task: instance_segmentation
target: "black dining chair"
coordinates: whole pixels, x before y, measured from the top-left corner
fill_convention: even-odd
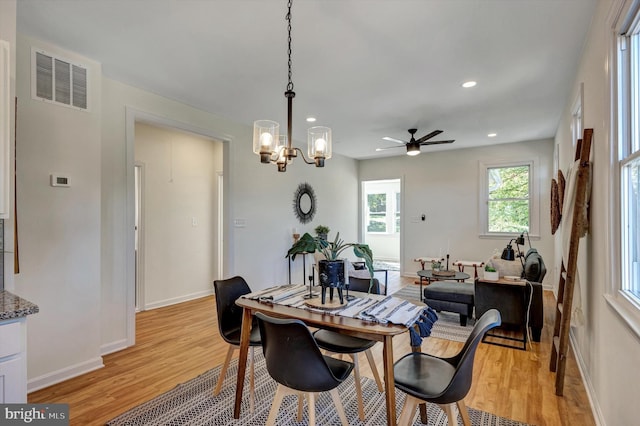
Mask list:
[[[490,330],[501,325],[501,319],[500,312],[494,308],[484,313],[475,324],[461,351],[453,357],[447,358],[442,358],[422,353],[416,352],[405,355],[394,364],[395,387],[406,393],[407,397],[398,421],[399,426],[413,424],[413,419],[418,405],[426,401],[438,404],[447,415],[449,426],[457,425],[457,416],[454,409],[454,402],[458,407],[464,426],[471,426],[469,415],[463,400],[471,388],[474,358],[477,347],[486,333]]]
[[[234,303],[240,297],[251,292],[250,288],[244,279],[239,276],[235,276],[227,279],[214,281],[214,287],[219,331],[221,336],[229,345],[225,360],[221,370],[219,378],[213,394],[217,395],[220,393],[225,376],[235,348],[239,350],[242,323],[243,309]],[[260,334],[256,323],[254,322],[251,332],[250,339],[250,355],[249,359],[250,367],[250,409],[253,413],[255,404],[254,377],[254,346],[261,346]]]
[[[298,422],[302,420],[303,394],[308,397],[309,425],[315,425],[315,393],[329,391],[339,417],[343,426],[348,426],[348,422],[336,387],[347,378],[353,368],[352,363],[322,355],[320,350],[306,325],[302,321],[293,319],[277,319],[258,312],[256,316],[259,326],[266,366],[270,376],[279,384],[265,425],[274,425],[284,395],[298,395],[298,405],[297,418]]]
[[[317,343],[320,348],[329,352],[340,354],[348,354],[352,359],[354,366],[354,370],[356,392],[358,403],[358,410],[360,420],[364,421],[365,417],[364,412],[364,404],[362,395],[361,382],[358,359],[358,354],[364,352],[366,356],[373,374],[379,391],[383,392],[383,387],[371,349],[377,342],[322,329],[314,332],[313,335]],[[380,284],[377,278],[373,278],[373,283],[370,283],[370,279],[366,279],[351,277],[349,279],[349,292],[350,290],[368,293],[371,286],[371,294],[379,294],[380,290]]]

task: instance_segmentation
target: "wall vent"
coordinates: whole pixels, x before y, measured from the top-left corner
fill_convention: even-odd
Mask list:
[[[32,98],[54,103],[60,105],[88,111],[88,94],[87,90],[88,76],[88,71],[86,66],[50,54],[44,51],[33,48],[32,53]]]

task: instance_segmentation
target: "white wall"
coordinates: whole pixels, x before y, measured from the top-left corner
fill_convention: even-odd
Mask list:
[[[0,39],[4,40],[9,42],[11,47],[10,58],[10,98],[12,103],[15,96],[16,58],[16,0],[0,1]],[[9,219],[4,220],[4,253],[2,253],[4,264],[4,288],[11,291],[14,291],[14,255],[13,251],[14,239],[14,214],[10,212]],[[14,166],[13,161],[10,161],[10,195],[11,209],[13,209],[14,199],[13,190],[15,182],[14,177]],[[14,123],[15,117],[15,112],[11,107],[9,123]],[[14,142],[15,130],[11,125],[10,132],[10,141]],[[10,148],[9,159],[14,158],[14,147],[12,142]]]
[[[222,236],[218,235],[218,196],[217,181],[218,173],[222,173],[222,144],[202,137],[142,123],[135,123],[135,161],[143,167],[142,198],[142,232],[140,243],[143,254],[144,300],[137,304],[147,309],[171,304],[213,293],[212,283],[217,277],[217,242]]]
[[[17,191],[19,238],[20,272],[15,278],[15,293],[37,304],[41,312],[29,318],[28,349],[28,376],[31,382],[30,388],[38,387],[64,376],[100,367],[102,363],[99,351],[101,299],[100,294],[100,233],[101,183],[100,179],[101,71],[100,64],[50,45],[18,35],[16,93],[18,98]],[[82,111],[31,99],[30,85],[31,46],[36,46],[47,51],[84,64],[88,69],[89,111]],[[50,187],[50,173],[62,173],[70,178],[70,187]]]
[[[502,251],[509,239],[479,238],[478,197],[479,192],[478,173],[479,162],[511,161],[535,158],[537,162],[536,174],[540,191],[540,240],[532,240],[532,244],[550,266],[554,257],[554,245],[550,230],[549,210],[550,190],[553,156],[553,141],[541,140],[439,152],[425,152],[416,157],[403,156],[360,161],[360,180],[385,179],[403,177],[403,191],[401,251],[402,255],[401,271],[405,275],[414,276],[416,271],[420,269],[420,264],[412,260],[418,257],[433,257],[445,255],[449,246],[451,263],[457,259],[486,261],[496,250]],[[549,269],[544,281],[544,285],[550,285],[553,274]],[[412,219],[425,213],[426,221],[416,221]]]
[[[608,265],[609,223],[614,219],[609,217],[610,159],[610,150],[615,151],[615,140],[610,140],[609,115],[609,85],[607,71],[610,67],[607,55],[610,32],[607,20],[613,1],[601,0],[598,5],[585,46],[582,59],[556,135],[556,142],[560,147],[560,167],[565,171],[573,159],[574,151],[569,130],[571,122],[571,107],[579,91],[580,83],[584,83],[584,127],[595,129],[591,153],[593,164],[592,188],[590,207],[590,233],[580,241],[578,273],[581,281],[582,299],[574,299],[574,303],[581,302],[585,317],[585,325],[572,328],[572,342],[595,407],[597,421],[603,425],[624,425],[637,424],[636,397],[640,392],[640,369],[637,364],[640,354],[640,340],[606,302],[604,296],[612,284]],[[620,241],[613,241],[614,246]]]

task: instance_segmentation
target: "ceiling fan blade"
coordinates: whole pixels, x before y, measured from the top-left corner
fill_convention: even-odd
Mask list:
[[[403,147],[403,149],[406,145],[403,144],[402,146],[398,145],[399,146],[384,147],[380,148],[376,148],[376,151],[384,151],[390,149],[398,148]]]
[[[404,141],[394,138],[386,136],[382,138],[384,140],[398,143],[405,144],[409,142]]]
[[[432,145],[439,144],[443,144],[452,143],[456,140],[445,140],[443,141],[428,141],[420,143],[421,146]]]
[[[422,137],[415,142],[421,143],[438,135],[444,131],[441,130],[436,130]]]

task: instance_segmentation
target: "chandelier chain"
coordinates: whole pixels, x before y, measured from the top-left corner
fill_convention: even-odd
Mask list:
[[[286,15],[286,20],[288,21],[288,25],[287,29],[288,33],[288,78],[287,91],[293,91],[294,86],[292,80],[292,58],[291,60],[292,52],[292,46],[291,48],[292,43],[291,30],[292,30],[291,23],[291,16],[292,0],[288,0],[288,11]]]

